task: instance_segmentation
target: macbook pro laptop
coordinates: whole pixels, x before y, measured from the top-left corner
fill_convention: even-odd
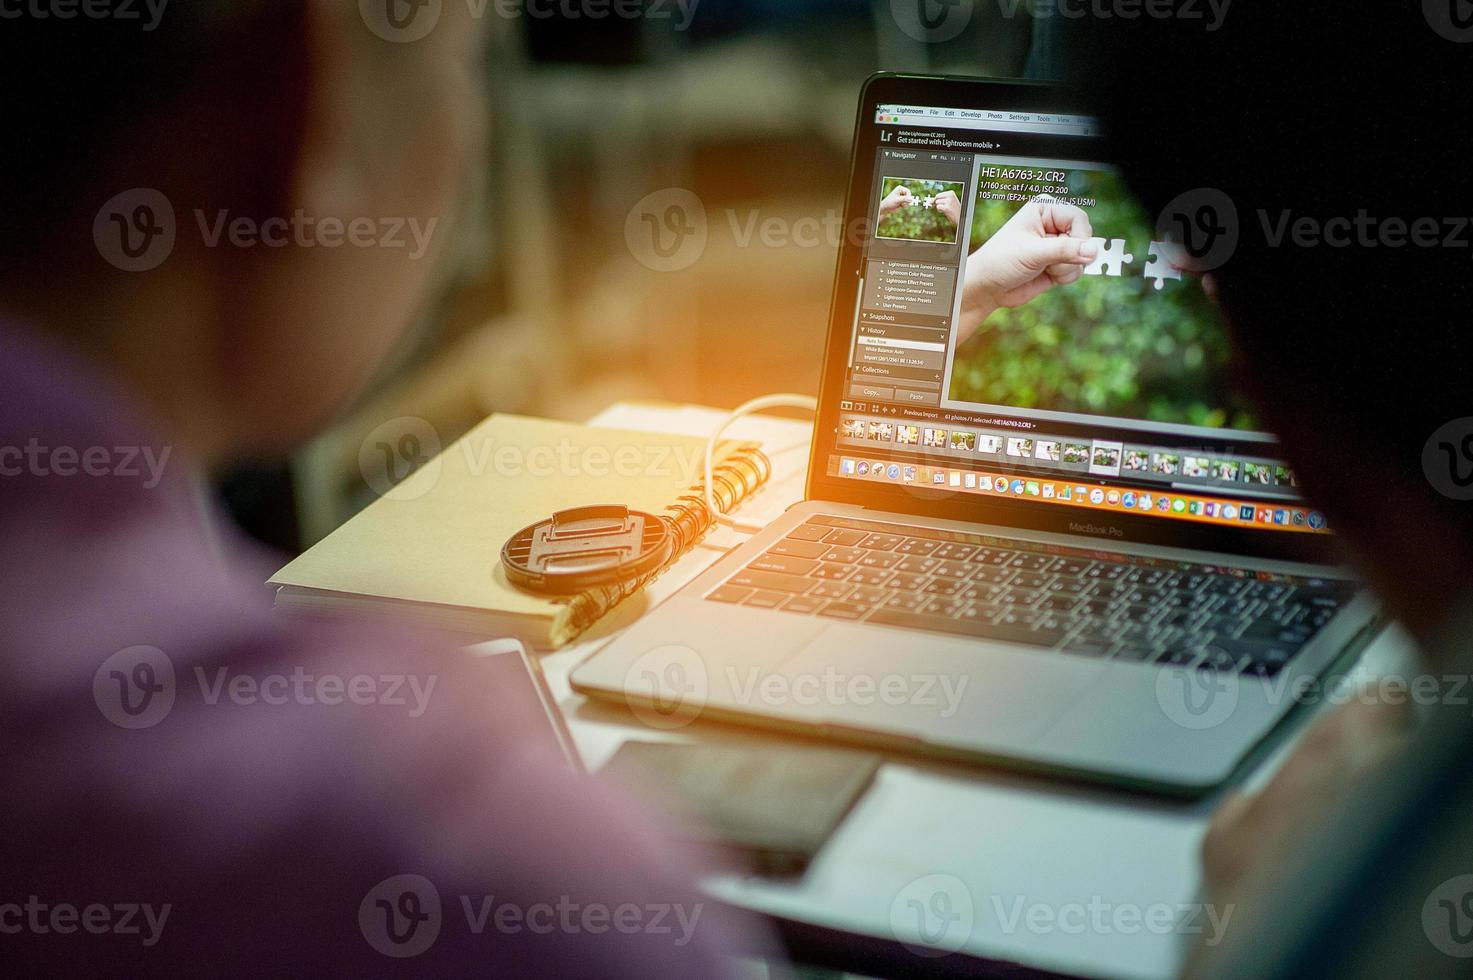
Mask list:
[[[1191,794],[1217,786],[1340,655],[1372,634],[1375,606],[1338,562],[1334,530],[1302,495],[1277,443],[1226,380],[1228,340],[1198,282],[1170,262],[1170,248],[1112,168],[1098,125],[1063,90],[1042,85],[877,74],[862,92],[805,499],[573,671],[575,690],[626,704],[649,725],[673,730],[699,719],[736,721],[859,743]],[[1012,261],[1037,239],[1084,231],[1085,215],[1096,257],[1020,284]]]

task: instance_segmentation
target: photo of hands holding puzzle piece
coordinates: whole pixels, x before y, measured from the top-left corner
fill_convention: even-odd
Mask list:
[[[1185,249],[1178,243],[1150,241],[1149,257],[1144,270],[1145,279],[1155,279],[1154,288],[1161,291],[1166,279],[1180,280],[1186,259]],[[1095,276],[1101,275],[1120,276],[1125,266],[1135,261],[1135,255],[1125,252],[1126,244],[1123,239],[1108,239],[1095,237],[1090,239],[1099,249],[1096,259],[1083,269],[1083,274]]]

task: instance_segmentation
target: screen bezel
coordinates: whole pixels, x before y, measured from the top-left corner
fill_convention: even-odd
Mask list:
[[[861,454],[838,447],[838,434],[851,335],[858,305],[864,243],[858,236],[843,235],[840,242],[819,391],[819,406],[806,486],[807,498],[913,515],[1092,537],[1115,542],[1155,544],[1262,558],[1329,564],[1343,561],[1336,535],[1244,528],[1111,511],[1042,504],[1028,501],[828,476],[827,463],[833,453]],[[882,72],[869,77],[860,93],[845,203],[845,228],[853,228],[870,213],[874,155],[880,147],[880,126],[873,121],[876,104],[900,104],[971,108],[1000,108],[1091,115],[1086,99],[1056,84],[1018,80],[991,80],[950,76],[926,76]],[[920,453],[904,453],[891,450],[886,458],[934,465],[937,460]],[[1070,476],[1072,482],[1105,484],[1098,477]]]

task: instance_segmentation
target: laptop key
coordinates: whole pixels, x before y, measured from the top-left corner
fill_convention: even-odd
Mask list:
[[[706,598],[711,601],[727,603],[739,603],[753,594],[753,590],[749,588],[743,588],[728,586],[722,586],[708,594]]]
[[[808,594],[812,597],[820,598],[841,599],[849,595],[856,588],[848,583],[824,581],[818,583]]]
[[[824,561],[837,562],[847,564],[854,564],[866,556],[867,552],[862,549],[847,546],[833,548],[823,555]]]
[[[1059,649],[1063,652],[1083,656],[1098,658],[1108,657],[1112,651],[1112,646],[1111,642],[1102,638],[1076,637],[1065,642]]]
[[[892,590],[886,588],[870,587],[861,586],[857,588],[846,597],[846,601],[852,603],[859,603],[869,605],[878,605],[888,598]]]
[[[953,618],[969,608],[969,602],[947,598],[937,597],[928,601],[919,611],[923,614]]]
[[[908,612],[885,607],[875,611],[866,622],[875,624],[961,635],[978,639],[1003,641],[1038,647],[1052,647],[1063,638],[1062,632],[1030,629],[975,620]]]
[[[855,571],[854,566],[825,562],[821,562],[808,574],[814,578],[836,580],[848,579]]]
[[[833,530],[826,525],[804,524],[789,532],[786,537],[793,540],[806,541],[820,541]]]
[[[745,587],[792,594],[805,594],[815,585],[813,580],[792,575],[744,569],[728,580],[727,585]]]
[[[845,580],[860,586],[877,586],[885,584],[894,574],[884,569],[874,569],[860,568]]]
[[[1197,669],[1229,673],[1235,671],[1244,658],[1213,647],[1209,644],[1206,648],[1205,656],[1197,665]]]
[[[919,538],[908,538],[894,549],[901,554],[917,556],[925,556],[930,555],[940,546],[940,542],[932,540]]]
[[[858,546],[875,551],[890,551],[900,544],[904,539],[901,535],[880,533],[873,533],[860,542]]]
[[[1196,662],[1202,655],[1202,650],[1198,648],[1182,647],[1178,646],[1167,650],[1155,662],[1163,666],[1189,666]]]
[[[768,553],[774,555],[813,559],[821,558],[831,547],[821,542],[811,542],[786,538],[772,546]]]
[[[761,571],[774,572],[796,575],[807,575],[815,569],[819,563],[812,559],[804,559],[778,555],[766,554],[749,563],[748,568]]]
[[[804,596],[792,596],[781,607],[781,611],[805,614],[810,614],[820,611],[825,605],[825,600]]]
[[[940,563],[938,559],[925,557],[908,557],[894,567],[900,572],[930,574]]]
[[[869,551],[856,562],[860,567],[887,569],[891,568],[901,561],[902,557],[891,552],[879,551]]]
[[[748,607],[769,608],[776,608],[790,597],[786,594],[778,592],[757,591],[748,598],[743,604]]]
[[[930,575],[900,571],[894,575],[887,584],[894,589],[910,592],[920,592],[931,580]]]
[[[1155,648],[1147,644],[1125,641],[1115,643],[1112,656],[1116,661],[1144,662],[1151,660],[1156,653]]]
[[[974,546],[948,542],[943,544],[933,552],[933,556],[947,561],[967,561],[973,554],[978,549]]]
[[[853,546],[858,544],[870,535],[866,531],[848,529],[836,529],[823,539],[825,543],[835,546]]]
[[[823,617],[851,620],[857,620],[868,611],[870,607],[860,604],[835,601],[827,604],[818,614]]]

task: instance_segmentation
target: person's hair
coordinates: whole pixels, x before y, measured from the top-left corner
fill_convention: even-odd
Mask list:
[[[1072,50],[1076,81],[1097,103],[1129,182],[1153,215],[1182,193],[1206,186],[1224,191],[1236,206],[1239,243],[1215,275],[1248,375],[1272,422],[1311,411],[1320,436],[1291,447],[1310,469],[1353,473],[1359,462],[1379,456],[1409,480],[1424,486],[1421,452],[1431,433],[1446,421],[1473,414],[1473,341],[1468,334],[1473,306],[1473,120],[1465,106],[1473,44],[1454,42],[1432,3],[1348,4],[1331,0],[1231,4],[1215,31],[1206,20],[1150,16],[1151,4],[1136,19],[1097,18],[1080,31]],[[1423,221],[1426,243],[1436,222],[1436,246],[1333,244],[1295,242],[1295,222],[1323,230],[1329,219],[1348,219],[1354,240],[1362,213],[1393,241],[1408,238],[1396,225]],[[1443,512],[1473,531],[1469,507],[1436,497]],[[1337,487],[1311,487],[1335,495],[1354,483],[1336,479]],[[1379,492],[1369,484],[1359,491],[1368,499]]]
[[[183,101],[203,95],[242,95],[241,77],[266,78],[281,67],[272,47],[255,41],[301,33],[303,10],[300,0],[176,0],[163,6],[156,22],[149,3],[103,5],[108,16],[89,16],[83,3],[71,17],[36,16],[28,5],[0,23],[0,122],[7,149],[0,157],[0,283],[31,277],[35,266],[72,253],[90,233],[91,217],[110,194],[129,188],[109,186],[109,165],[147,141],[156,142],[154,160],[173,152],[183,158],[196,151],[200,134],[169,127],[168,120]],[[234,112],[259,119],[270,107],[248,104],[226,104],[222,97],[213,109],[225,126]]]

